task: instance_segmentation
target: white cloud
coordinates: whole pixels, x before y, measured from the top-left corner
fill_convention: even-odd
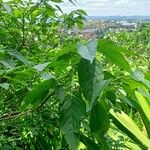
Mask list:
[[[85,9],[83,10],[87,11],[88,15],[104,16],[117,15],[150,15],[150,0],[81,0],[83,1],[77,0],[76,6],[73,5],[66,0],[64,0],[64,4],[61,4],[62,7],[65,12],[68,12],[72,10],[80,8],[81,9]]]

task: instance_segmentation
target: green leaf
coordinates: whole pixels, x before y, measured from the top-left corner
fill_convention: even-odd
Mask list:
[[[122,111],[118,112],[114,112],[113,108],[112,110],[111,108],[110,113],[112,116],[114,120],[115,118],[115,123],[118,128],[126,134],[135,142],[141,147],[143,148],[144,146],[144,150],[146,148],[150,148],[150,139],[148,139],[148,137],[142,132],[141,131],[138,127],[133,121],[130,117],[123,112]]]
[[[127,85],[126,93],[127,91],[127,95],[130,97],[123,97],[125,98],[121,100],[124,101],[126,101],[128,104],[134,108],[136,108],[136,109],[139,113],[141,117],[142,120],[147,132],[147,133],[150,138],[150,127],[149,129],[150,125],[150,121],[148,117],[147,117],[145,112],[143,112],[148,110],[144,110],[136,97],[137,97],[135,94],[135,90],[130,89]],[[142,95],[142,94],[141,93],[139,98],[142,96],[141,100],[140,100],[142,103],[142,99],[144,98]]]
[[[10,5],[6,3],[4,3],[2,4],[5,9],[6,10],[8,14],[12,14],[12,9]]]
[[[5,52],[0,46],[0,57],[3,58],[5,54]]]
[[[140,114],[144,124],[147,131],[147,133],[149,136],[150,138],[150,99],[146,99],[142,94],[136,91],[135,92],[136,99],[140,108],[138,109],[136,110],[138,110]]]
[[[104,134],[108,131],[109,127],[109,120],[108,113],[109,113],[107,104],[106,103],[102,98],[99,103],[98,101],[96,104],[95,104],[90,112],[90,129],[93,134],[98,136],[102,136],[102,138]]]
[[[138,145],[128,141],[125,142],[126,147],[127,147],[131,150],[141,150],[141,149]]]
[[[39,71],[42,71],[51,63],[49,62],[43,64],[39,64],[33,67],[35,69]]]
[[[82,134],[80,136],[80,141],[86,146],[88,150],[99,150],[100,148],[100,146],[93,141],[88,137]]]
[[[94,104],[95,99],[100,95],[100,91],[101,93],[104,89],[105,88],[106,88],[108,84],[109,84],[111,80],[104,80],[100,82],[95,86],[93,88],[93,93],[92,100],[92,104]]]
[[[111,125],[108,132],[107,131],[107,135],[111,138],[110,141],[111,141],[115,144],[113,144],[114,149],[118,149],[118,146],[120,149],[127,150],[141,150],[141,148],[134,142],[128,139],[128,137],[120,130],[115,126],[113,125]]]
[[[41,74],[41,76],[44,80],[48,80],[54,78],[55,78],[55,76],[49,73],[45,72],[41,72],[40,76]]]
[[[88,61],[89,59],[91,63],[92,63],[96,55],[97,48],[98,42],[97,40],[93,40],[91,41],[86,45],[84,45],[80,43],[77,44],[77,48],[78,52],[81,56],[81,57],[87,59]]]
[[[96,60],[94,60],[92,64],[87,60],[86,59],[82,59],[80,63],[79,62],[78,70],[79,82],[81,90],[84,96],[89,102],[89,103],[93,105],[96,99],[101,93],[104,88],[108,85],[109,81],[110,80],[102,80],[104,79],[103,68],[101,64]]]
[[[77,149],[79,142],[79,136],[80,124],[81,118],[85,113],[85,105],[81,99],[77,96],[67,96],[64,100],[62,104],[60,106],[60,127],[62,131],[63,135],[64,133],[65,138],[67,141],[71,150],[77,150]]]
[[[61,8],[57,5],[55,5],[58,10],[63,14],[64,14]]]
[[[121,47],[114,44],[112,41],[104,39],[105,40],[99,40],[98,45],[98,50],[103,53],[106,57],[107,58],[113,63],[115,64],[122,69],[123,69],[130,72],[131,70],[131,69],[126,58],[125,58],[123,54],[125,50],[123,50],[125,49]]]
[[[150,81],[146,79],[144,79],[143,82],[150,90]]]
[[[146,85],[149,89],[150,87],[150,81],[146,79],[145,80],[145,76],[144,73],[140,70],[135,70],[132,74],[132,78],[137,81],[139,81]]]
[[[75,49],[77,49],[75,44],[71,43],[72,44],[69,44],[61,49],[62,50],[58,50],[55,57],[53,63],[52,61],[51,66],[55,67],[54,68],[55,74],[58,74],[66,71],[66,69],[68,66],[78,64],[80,62],[80,58],[78,54],[77,55],[77,50]]]
[[[20,109],[22,111],[23,111],[28,108],[33,108],[33,109],[37,107],[47,98],[48,98],[50,90],[50,89],[54,89],[55,86],[54,81],[55,80],[49,79],[51,80],[46,80],[39,84],[35,86],[32,90],[33,91],[30,91],[24,99],[22,103],[22,105]]]
[[[109,90],[111,91],[107,91],[106,96],[109,101],[113,104],[117,103],[116,102],[117,96],[116,98],[115,91],[113,91]]]
[[[150,94],[147,89],[146,89],[139,87],[138,90],[142,95],[148,99],[150,99]]]
[[[0,87],[1,87],[7,90],[9,89],[9,84],[7,83],[0,83]]]
[[[135,80],[139,81],[143,81],[145,77],[142,71],[140,70],[135,70],[132,74],[132,78]]]
[[[34,148],[36,149],[45,150],[51,150],[52,144],[49,142],[50,138],[51,137],[47,138],[44,138],[46,137],[42,135],[38,135],[36,138],[36,139],[40,144],[39,145],[37,144],[36,143]]]
[[[67,0],[70,2],[74,5],[76,4],[73,2],[76,2],[76,0]]]
[[[80,9],[77,9],[76,12],[81,14],[82,15],[86,16],[87,14],[84,10]]]
[[[30,65],[32,63],[26,59],[21,53],[16,50],[10,49],[6,49],[7,52],[12,56],[16,58],[22,62],[27,65]]]
[[[61,0],[49,0],[56,3],[60,3],[64,1]]]
[[[0,59],[0,63],[8,69],[10,69],[11,70],[15,68],[15,62],[11,59]]]
[[[146,99],[142,94],[136,91],[135,90],[135,94],[138,102],[142,108],[146,115],[149,120],[150,120],[150,100]]]

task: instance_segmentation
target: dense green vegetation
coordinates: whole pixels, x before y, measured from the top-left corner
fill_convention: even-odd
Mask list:
[[[143,24],[138,31],[132,32],[109,33],[100,39],[93,39],[88,41],[81,38],[80,35],[71,34],[72,29],[82,30],[84,21],[86,14],[83,10],[78,10],[74,11],[69,14],[65,14],[58,5],[62,0],[41,0],[37,2],[30,0],[25,2],[21,0],[13,0],[6,2],[0,1],[0,7],[0,149],[5,150],[73,150],[81,149],[94,150],[112,150],[145,150],[150,149],[150,67],[148,67],[150,47],[150,24]],[[70,0],[70,4],[75,2]]]

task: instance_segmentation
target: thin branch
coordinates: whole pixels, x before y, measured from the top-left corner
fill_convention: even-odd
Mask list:
[[[17,43],[18,43],[17,39],[14,35],[12,31],[11,33],[11,31],[8,26],[8,25],[3,18],[4,17],[1,17],[2,21],[4,24],[5,25],[4,28],[6,28],[15,41]]]
[[[12,119],[16,119],[21,116],[26,115],[28,115],[32,112],[36,110],[39,110],[42,106],[43,108],[43,105],[56,93],[54,92],[50,93],[50,91],[44,99],[42,103],[36,108],[32,110],[28,110],[23,112],[21,112],[7,113],[0,117],[0,121],[11,120]]]
[[[23,37],[22,42],[21,48],[22,47],[25,45],[25,17],[23,13],[22,24],[22,32],[23,36],[22,39]]]
[[[27,110],[29,111],[21,112],[16,112],[5,115],[4,114],[1,118],[0,116],[0,121],[2,121],[14,119],[18,118],[18,116],[20,116],[28,114],[34,110]]]

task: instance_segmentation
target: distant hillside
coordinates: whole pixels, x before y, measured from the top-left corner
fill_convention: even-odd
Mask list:
[[[105,21],[109,20],[108,21],[112,20],[119,21],[143,21],[150,22],[150,16],[88,16],[87,19],[90,20],[98,20],[96,21],[101,20],[107,20]]]

